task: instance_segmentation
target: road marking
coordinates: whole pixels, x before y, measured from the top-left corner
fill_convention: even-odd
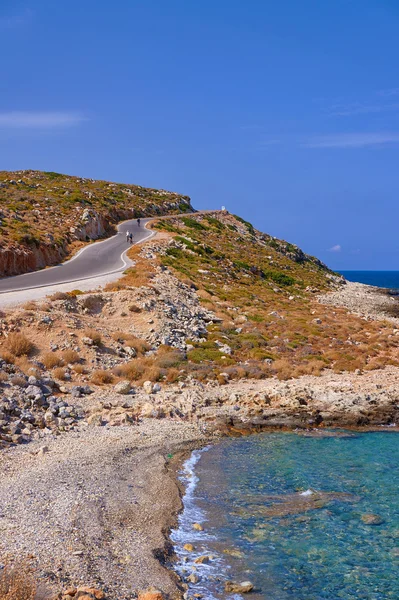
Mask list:
[[[128,262],[125,260],[125,256],[129,250],[133,245],[137,245],[149,239],[155,235],[156,231],[149,231],[147,227],[147,221],[144,226],[149,235],[133,244],[128,248],[124,250],[120,256],[123,263],[122,267],[108,272],[69,280],[55,283],[49,283],[37,285],[30,287],[15,288],[10,290],[0,291],[0,295],[9,293],[13,293],[48,287],[53,287],[59,285],[65,285],[71,283],[104,277],[117,273],[122,272],[129,266]],[[80,253],[96,244],[100,244],[115,238],[121,233],[125,232],[118,232],[116,235],[91,245],[87,246],[79,251]],[[58,265],[46,269],[46,272],[52,269],[58,268],[62,265]],[[63,265],[69,263],[79,255],[76,256],[62,264]],[[34,271],[28,275],[34,275],[43,271]]]

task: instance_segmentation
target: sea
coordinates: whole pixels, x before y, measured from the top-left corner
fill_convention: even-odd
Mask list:
[[[347,280],[354,282],[359,282],[364,284],[386,288],[394,290],[399,290],[399,271],[339,271]]]
[[[397,432],[352,432],[341,430],[320,432],[273,432],[226,440],[193,453],[183,466],[181,479],[185,487],[184,508],[172,536],[177,558],[175,569],[184,580],[191,579],[187,596],[191,598],[239,600],[244,597],[253,600],[382,600],[399,598],[399,440]],[[225,584],[228,580],[236,582],[250,581],[254,586],[251,594],[225,592]],[[199,524],[203,530],[194,530],[193,523]]]

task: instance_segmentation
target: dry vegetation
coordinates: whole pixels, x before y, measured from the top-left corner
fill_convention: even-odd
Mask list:
[[[339,279],[317,260],[304,254],[295,246],[258,232],[249,224],[231,215],[219,213],[214,215],[195,215],[158,221],[156,227],[164,230],[158,242],[154,242],[150,253],[146,254],[145,246],[133,247],[129,253],[135,263],[118,282],[109,285],[105,294],[57,293],[33,310],[17,309],[9,315],[3,315],[0,336],[0,357],[27,375],[48,371],[56,379],[73,383],[87,382],[101,386],[113,384],[126,379],[139,385],[147,380],[173,382],[192,376],[201,381],[216,380],[223,385],[228,379],[277,377],[283,379],[309,374],[318,375],[327,368],[336,372],[379,369],[387,365],[398,365],[398,333],[391,322],[356,317],[345,309],[319,304],[316,295],[340,284]],[[151,332],[162,326],[157,320],[167,307],[162,299],[163,288],[158,277],[168,268],[198,296],[203,306],[212,311],[216,318],[207,328],[208,334],[186,340],[187,351],[152,342]],[[150,307],[145,305],[151,295]]]
[[[323,369],[330,368],[337,372],[380,368],[387,365],[398,365],[397,336],[392,323],[361,319],[343,309],[323,306],[314,299],[315,293],[328,289],[337,278],[316,259],[303,254],[297,247],[256,231],[249,223],[226,214],[217,216],[201,215],[158,221],[155,227],[173,234],[175,243],[169,245],[161,259],[162,264],[171,269],[181,280],[197,289],[202,302],[220,318],[221,322],[210,327],[206,341],[191,341],[193,348],[188,353],[188,360],[197,378],[217,377],[221,370],[233,378],[249,377],[260,378],[276,375],[283,379],[308,374],[319,375]],[[222,345],[230,346],[231,354],[220,351]]]

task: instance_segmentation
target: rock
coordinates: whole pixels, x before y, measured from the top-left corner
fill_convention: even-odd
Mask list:
[[[190,543],[186,543],[183,547],[183,549],[187,551],[188,552],[193,552],[194,550],[194,546]]]
[[[152,391],[153,393],[157,393],[157,392],[161,391],[161,385],[159,383],[155,383],[153,386]]]
[[[231,581],[227,581],[225,584],[225,591],[229,593],[238,593],[236,594],[244,593],[248,593],[252,591],[254,587],[254,586],[251,581],[246,581],[239,583],[238,583]]]
[[[370,514],[363,514],[361,517],[362,522],[367,525],[379,525],[383,523],[384,521],[382,517],[376,514],[368,513]]]
[[[164,596],[162,592],[158,590],[154,589],[149,589],[151,590],[139,592],[138,596],[138,600],[164,600]]]
[[[209,563],[212,557],[208,555],[204,555],[197,557],[194,561],[194,563],[199,564],[205,564]]]
[[[105,596],[104,592],[98,589],[89,587],[80,587],[78,589],[75,597],[79,600],[104,600]]]
[[[130,381],[124,380],[119,382],[114,386],[114,388],[115,392],[122,395],[128,395],[131,389]]]
[[[102,426],[106,424],[106,422],[103,418],[101,414],[96,413],[94,414],[89,416],[87,419],[88,424],[92,426]]]
[[[92,346],[94,345],[94,341],[91,338],[87,337],[82,337],[82,343],[88,346]]]
[[[147,402],[142,405],[140,412],[140,416],[144,418],[153,418],[156,413],[154,406],[151,403]]]
[[[193,573],[192,573],[187,577],[187,581],[194,584],[198,583],[200,580],[199,576],[197,574]]]
[[[153,389],[153,385],[151,381],[145,381],[143,384],[143,389],[145,393],[150,394],[151,394]]]
[[[192,526],[194,530],[199,531],[203,531],[203,529],[202,525],[198,523],[194,523]]]

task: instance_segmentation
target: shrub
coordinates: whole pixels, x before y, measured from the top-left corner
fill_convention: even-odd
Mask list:
[[[56,367],[52,372],[54,377],[59,380],[64,381],[65,379],[66,372],[64,368],[60,367]]]
[[[186,227],[193,229],[200,230],[205,230],[207,229],[203,224],[196,220],[192,218],[188,217],[184,217],[183,216],[182,221]]]
[[[55,293],[49,296],[48,298],[50,301],[65,300],[69,298],[68,294],[63,292],[55,292]]]
[[[179,378],[182,374],[178,369],[174,368],[170,368],[167,373],[166,376],[166,381],[169,383],[173,383],[177,382]]]
[[[99,346],[101,344],[102,338],[101,334],[96,330],[92,329],[88,329],[84,331],[84,337],[87,337],[91,339],[95,345]]]
[[[73,371],[77,374],[82,375],[86,373],[87,371],[85,367],[83,365],[79,364],[74,364],[73,369]]]
[[[41,361],[47,369],[52,369],[63,365],[63,361],[61,357],[55,353],[51,352],[46,353],[42,356]]]
[[[112,338],[119,343],[124,343],[124,345],[128,346],[135,349],[138,354],[143,354],[148,351],[151,347],[146,341],[137,337],[130,333],[118,332],[112,333]]]
[[[10,352],[6,350],[2,350],[0,353],[0,358],[6,362],[8,364],[14,364],[15,360],[15,356]]]
[[[71,349],[67,349],[62,352],[62,357],[66,364],[74,364],[79,362],[80,361],[80,357],[78,353],[75,350]]]
[[[100,385],[109,384],[113,383],[114,379],[114,375],[110,371],[104,370],[98,370],[93,373],[91,377],[91,382],[96,385]]]
[[[25,310],[29,311],[36,310],[37,307],[36,302],[32,301],[28,301],[21,307]]]
[[[5,342],[5,346],[8,351],[12,354],[17,357],[29,355],[35,347],[33,343],[22,333],[10,333],[8,337]]]
[[[142,380],[145,381],[149,381],[154,382],[158,381],[161,377],[161,372],[160,368],[155,365],[151,365],[145,369],[142,376]]]

